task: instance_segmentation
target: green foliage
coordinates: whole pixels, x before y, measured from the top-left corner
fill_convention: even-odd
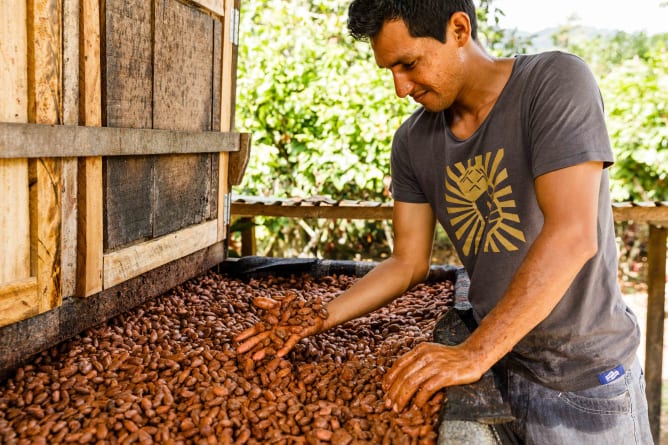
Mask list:
[[[637,57],[626,60],[616,67],[603,79],[602,84],[608,109],[610,135],[615,147],[616,163],[612,170],[613,180],[613,197],[618,200],[657,201],[668,201],[668,52],[665,46],[651,50],[642,57]]]
[[[579,55],[589,63],[598,79],[606,107],[607,122],[616,162],[611,170],[613,199],[617,201],[668,201],[668,34],[648,36],[644,33],[634,33],[618,32],[608,35],[601,34],[587,35],[581,27],[570,24],[563,27],[553,37],[553,42],[559,47]]]

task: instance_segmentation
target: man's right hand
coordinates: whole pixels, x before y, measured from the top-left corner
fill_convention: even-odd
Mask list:
[[[237,335],[234,340],[241,343],[236,349],[240,355],[255,350],[252,356],[253,360],[260,360],[267,356],[275,355],[283,358],[302,339],[323,331],[327,311],[319,308],[304,316],[299,316],[295,325],[294,314],[289,305],[293,298],[286,299],[287,304],[282,307],[279,301],[259,297],[254,301],[254,305],[268,311],[267,320],[259,322]],[[277,311],[284,310],[282,314]],[[317,308],[321,303],[316,303]],[[272,305],[272,301],[277,304]]]

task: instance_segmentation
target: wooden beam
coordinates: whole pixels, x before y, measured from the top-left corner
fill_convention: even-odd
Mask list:
[[[62,220],[61,243],[61,291],[63,296],[73,296],[76,291],[77,237],[77,158],[63,158],[62,163]],[[63,125],[77,125],[79,121],[79,24],[80,4],[79,0],[62,0],[63,4],[63,76],[62,109]]]
[[[59,159],[47,158],[40,158],[29,161],[29,174],[32,179],[30,195],[31,235],[31,258],[33,273],[37,276],[40,313],[59,305],[62,300],[60,284],[60,252],[62,212],[61,203],[61,163]],[[56,124],[60,122],[62,47],[61,32],[62,6],[58,0],[30,0],[28,4],[28,121],[40,124]]]
[[[646,325],[646,361],[645,365],[646,387],[650,423],[655,444],[659,442],[661,419],[663,351],[665,311],[666,264],[668,228],[651,225],[648,242],[647,276],[648,292],[647,320]]]
[[[0,123],[0,158],[78,157],[171,154],[213,153],[241,150],[242,144],[248,144],[248,137],[241,133],[201,132],[85,126]]]
[[[393,210],[392,206],[379,205],[374,207],[368,206],[346,205],[338,205],[334,206],[324,205],[311,206],[303,205],[294,205],[296,206],[285,205],[246,204],[233,202],[231,205],[231,214],[234,216],[260,216],[304,218],[352,219],[365,219],[374,220],[391,219]]]
[[[102,290],[103,244],[103,222],[102,159],[95,152],[86,151],[85,155],[90,157],[79,159],[78,166],[77,200],[78,204],[76,287],[76,296],[87,297]],[[79,67],[80,119],[86,127],[100,127],[102,118],[101,89],[100,2],[96,0],[81,0],[80,9],[80,62]],[[79,147],[78,141],[67,145]],[[99,128],[87,130],[99,131]]]
[[[39,300],[37,280],[34,276],[26,279],[14,282],[0,286],[0,327],[4,326],[26,319],[39,313]]]
[[[0,284],[30,277],[30,251],[28,175],[28,162],[24,159],[16,160],[0,160],[0,188],[2,195],[0,202],[0,248],[2,252],[11,252],[11,255],[4,255],[0,260]],[[27,108],[28,100],[26,2],[22,0],[2,0],[0,4],[0,75],[0,89],[3,93],[0,97],[0,121],[13,122],[28,122]]]
[[[262,199],[257,197],[247,202],[232,202],[232,215],[237,216],[269,216],[276,217],[280,216],[297,218],[364,219],[391,219],[393,204],[376,202],[331,202],[327,199],[320,203],[316,199],[310,200],[299,200],[288,198],[270,198]],[[668,221],[668,206],[663,203],[657,204],[653,203],[638,205],[617,203],[613,205],[614,221],[633,221],[641,223],[654,223]]]
[[[213,220],[205,223],[187,228],[160,238],[104,255],[104,289],[109,288],[161,266],[167,263],[215,244],[217,240],[217,221]]]
[[[225,17],[223,24],[223,41],[221,63],[221,78],[220,123],[221,131],[232,131],[235,127],[234,121],[236,98],[236,87],[239,34],[240,0],[224,0]],[[228,238],[230,212],[231,186],[234,182],[241,182],[236,177],[232,183],[229,175],[232,163],[238,166],[249,154],[249,150],[246,150],[246,155],[237,158],[231,162],[229,153],[221,153],[219,161],[218,210],[218,241]],[[250,144],[250,137],[248,137],[245,144]],[[240,175],[246,169],[244,164]],[[240,168],[236,168],[237,173]]]
[[[614,220],[618,222],[625,221],[632,221],[640,223],[668,222],[668,205],[662,203],[658,205],[654,203],[649,203],[641,205],[625,204],[613,204],[613,212]]]
[[[181,0],[187,4],[192,4],[207,12],[211,13],[218,16],[224,16],[224,0]]]

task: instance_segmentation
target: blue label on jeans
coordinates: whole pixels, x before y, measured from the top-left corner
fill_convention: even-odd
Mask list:
[[[625,374],[624,366],[620,365],[617,367],[599,374],[598,379],[601,385],[604,385],[612,382],[616,380]]]

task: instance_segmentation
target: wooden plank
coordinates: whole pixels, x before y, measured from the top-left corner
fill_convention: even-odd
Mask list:
[[[221,73],[220,127],[222,131],[232,131],[234,127],[234,112],[236,101],[236,76],[237,72],[239,11],[240,4],[239,0],[224,0],[225,16],[223,24],[223,38],[222,42]],[[248,155],[238,157],[231,163],[229,153],[221,153],[219,161],[218,192],[218,240],[227,239],[229,230],[230,212],[229,204],[231,199],[231,185],[238,181],[239,175],[236,175],[234,181],[230,181],[230,168],[231,164],[239,166]],[[243,169],[236,168],[237,173],[245,170],[245,164]]]
[[[665,313],[666,263],[668,228],[651,225],[648,242],[647,276],[648,292],[647,320],[646,325],[646,361],[645,365],[646,387],[650,423],[655,443],[659,443],[661,419],[663,348]]]
[[[214,153],[240,150],[244,133],[225,133],[206,131],[183,131],[119,128],[27,124],[15,123],[0,123],[0,158],[74,157],[95,156],[125,156],[130,155]]]
[[[51,124],[58,123],[60,118],[61,102],[61,68],[62,64],[61,15],[61,5],[59,0],[32,0],[27,2],[28,6],[27,24],[28,28],[28,60],[29,94],[28,100],[29,120],[33,122]]]
[[[67,298],[61,306],[50,311],[4,327],[0,327],[0,381],[4,380],[16,368],[30,362],[35,354],[54,346],[78,334],[151,299],[204,272],[221,263],[225,258],[223,244],[219,243],[206,249],[167,264],[112,288],[103,291],[88,298]]]
[[[76,290],[77,236],[77,158],[67,158],[62,160],[62,220],[61,243],[61,292],[64,297],[74,295]],[[77,125],[79,121],[79,25],[80,5],[79,0],[62,0],[63,44],[62,107],[63,125]]]
[[[152,1],[118,0],[105,0],[105,27],[104,31],[105,55],[103,70],[105,98],[104,109],[105,113],[104,120],[105,125],[111,127],[142,128],[152,128],[153,75],[152,28]]]
[[[223,30],[222,23],[218,20],[213,20],[213,55],[212,68],[213,72],[212,77],[212,110],[211,117],[212,121],[211,126],[211,131],[222,131],[221,126],[221,102],[222,98],[221,94],[222,80],[222,61],[223,39]]]
[[[200,11],[175,0],[167,0],[155,2],[155,22],[153,100],[153,128],[158,129],[197,131],[210,131],[212,108],[213,54],[213,19]]]
[[[224,15],[224,11],[223,0],[188,0],[192,3],[208,11],[220,16]]]
[[[222,71],[221,127],[222,131],[230,131],[235,128],[234,113],[236,102],[236,83],[238,54],[239,16],[240,0],[225,0],[226,17],[224,25],[223,38]]]
[[[102,157],[88,157],[78,160],[78,214],[77,271],[76,296],[86,297],[102,290],[103,235]],[[82,95],[80,100],[81,118],[84,125],[94,127],[101,127],[102,113],[101,105],[100,24],[100,3],[96,0],[81,0],[81,18],[80,91]]]
[[[229,160],[228,183],[232,186],[241,184],[250,158],[251,142],[250,135],[242,135],[240,142],[240,151],[229,153]]]
[[[158,237],[207,220],[211,218],[211,206],[212,196],[211,183],[212,169],[210,156],[188,155],[179,156],[160,157],[155,160],[155,186],[156,192],[154,213],[155,214],[153,237]]]
[[[126,157],[105,158],[104,181],[105,194],[104,217],[104,247],[105,253],[127,245],[133,242],[147,240],[153,236],[153,229],[154,175],[153,168],[154,162],[152,157],[141,156],[132,158]]]
[[[103,241],[102,206],[101,192],[102,188],[102,158],[95,157],[91,158],[80,158],[78,164],[78,211],[79,215],[77,229],[78,238],[77,247],[77,276],[75,294],[80,297],[86,297],[102,290]]]
[[[4,326],[26,319],[39,313],[39,300],[37,280],[34,276],[26,279],[14,282],[0,286],[0,327]]]
[[[633,221],[638,223],[659,222],[668,222],[668,206],[658,206],[654,205],[650,207],[646,206],[627,206],[623,207],[617,206],[613,206],[613,214],[614,220],[618,222],[623,221]]]
[[[28,162],[24,160],[0,160],[0,248],[2,252],[11,252],[13,255],[4,255],[0,260],[0,284],[30,277],[30,250],[28,176]],[[9,122],[26,122],[28,100],[26,2],[22,0],[8,0],[0,2],[0,61],[0,91],[4,91],[0,99],[0,121]]]
[[[154,73],[154,97],[153,120],[154,128],[193,131],[210,131],[213,123],[214,65],[216,29],[213,18],[199,10],[174,0],[156,2]],[[211,160],[209,156],[185,156],[155,157],[155,173],[154,236],[161,236],[210,219],[213,199]]]
[[[34,179],[30,187],[31,249],[32,270],[37,275],[39,306],[39,311],[43,312],[59,305],[62,300],[60,281],[61,252],[60,247],[61,237],[62,209],[61,205],[62,195],[61,160],[52,158],[32,159],[29,164],[29,176]],[[59,0],[35,0],[28,3],[27,25],[28,29],[28,120],[40,124],[56,124],[60,122],[61,98],[61,69],[62,65],[61,6]]]
[[[251,204],[233,202],[231,206],[231,214],[234,216],[271,216],[275,217],[279,216],[299,218],[317,218],[340,219],[363,219],[376,220],[391,219],[393,208],[381,206],[376,207],[344,206],[303,206],[305,205],[294,206]]]
[[[339,202],[336,206],[329,208],[318,205],[315,209],[311,206],[305,206],[301,201],[295,205],[294,199],[286,199],[253,197],[249,202],[243,202],[245,198],[238,198],[232,205],[232,214],[236,216],[281,216],[303,218],[313,217],[318,218],[374,219],[391,219],[393,204],[389,203],[354,201],[347,200]],[[644,223],[654,223],[665,221],[668,216],[668,206],[660,205],[655,205],[651,207],[627,205],[623,207],[616,203],[613,207],[614,221],[634,221]]]
[[[137,2],[132,0],[107,0],[105,7],[105,23],[104,38],[106,45],[104,65],[104,87],[106,92],[104,108],[106,126],[152,129],[153,95],[153,26],[152,1]],[[134,242],[151,239],[153,231],[153,215],[154,187],[153,168],[154,160],[153,156],[125,157],[108,157],[104,158],[104,252],[111,251]]]
[[[29,169],[31,181],[30,188],[31,248],[31,267],[38,280],[40,300],[40,313],[59,305],[62,301],[62,296],[60,284],[60,270],[61,260],[60,251],[62,210],[61,205],[62,194],[61,189],[61,164],[60,160],[44,158],[30,161]]]
[[[104,288],[107,289],[180,258],[212,245],[216,243],[217,225],[216,220],[191,227],[169,235],[105,255],[104,260]]]

